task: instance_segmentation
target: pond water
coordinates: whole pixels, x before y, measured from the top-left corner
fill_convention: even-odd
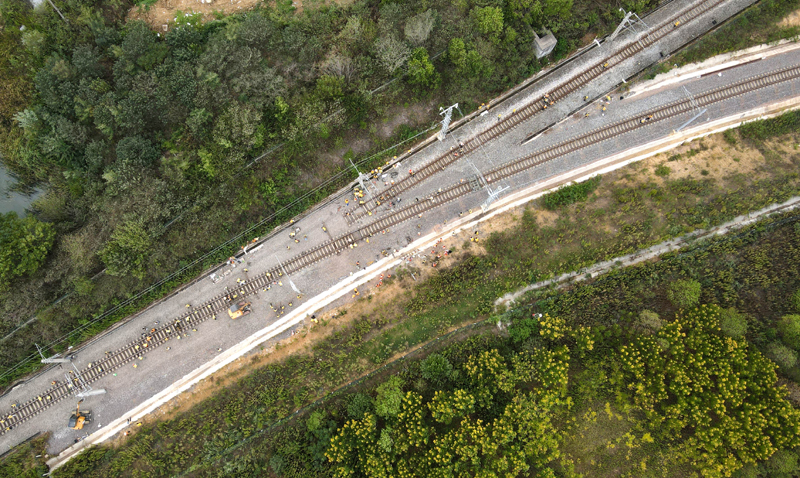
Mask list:
[[[21,218],[26,215],[25,209],[36,199],[41,195],[41,191],[36,191],[30,195],[19,194],[8,190],[15,184],[14,178],[10,175],[5,167],[0,162],[0,215],[12,211],[16,212]]]

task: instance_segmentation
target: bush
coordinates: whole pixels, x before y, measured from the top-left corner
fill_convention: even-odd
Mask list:
[[[796,350],[800,350],[800,315],[785,315],[778,323],[778,329],[784,344]]]
[[[720,328],[722,333],[730,337],[737,338],[743,337],[747,331],[747,321],[745,316],[732,307],[723,310],[720,319]]]
[[[735,131],[733,130],[727,130],[723,132],[723,137],[726,142],[731,145],[736,145],[737,141],[737,135]]]
[[[767,345],[766,350],[766,355],[779,366],[782,371],[788,370],[795,366],[797,362],[797,356],[795,352],[781,343],[776,341]]]
[[[667,288],[667,298],[676,308],[683,309],[688,309],[696,305],[700,301],[701,288],[701,284],[695,280],[692,279],[676,280]]]
[[[601,178],[599,175],[586,181],[560,188],[556,191],[547,194],[542,197],[542,206],[549,210],[554,210],[561,206],[569,205],[578,202],[585,201],[590,193],[594,191],[600,182]]]
[[[657,166],[654,172],[657,176],[664,177],[668,176],[671,172],[671,169],[667,166],[664,164],[660,164],[662,165]]]

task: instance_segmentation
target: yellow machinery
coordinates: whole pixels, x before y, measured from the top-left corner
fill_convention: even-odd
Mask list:
[[[82,429],[86,423],[91,422],[91,411],[80,412],[80,403],[84,400],[80,400],[77,405],[76,411],[70,416],[68,426],[73,429],[78,430]]]
[[[251,311],[251,302],[241,301],[231,306],[228,310],[228,314],[231,319],[236,319],[245,315],[249,314]]]

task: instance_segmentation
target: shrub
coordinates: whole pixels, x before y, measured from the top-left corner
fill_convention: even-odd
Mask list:
[[[776,341],[767,345],[766,350],[766,355],[779,366],[782,371],[785,371],[795,366],[797,362],[797,356],[795,352],[781,343]]]
[[[569,205],[578,202],[585,201],[590,193],[594,191],[601,180],[601,176],[597,176],[586,181],[561,188],[553,192],[547,194],[542,197],[542,205],[549,210],[554,210],[561,206]]]
[[[744,336],[747,331],[747,321],[745,316],[732,307],[723,310],[720,319],[720,328],[722,333],[730,337],[737,338]]]
[[[668,176],[671,173],[671,169],[667,166],[664,164],[660,164],[662,165],[657,166],[654,171],[657,176],[664,177]]]
[[[778,323],[778,327],[783,343],[796,350],[800,350],[800,315],[785,315]]]
[[[683,309],[688,309],[696,305],[700,301],[701,288],[701,284],[695,280],[692,279],[676,280],[667,288],[667,298],[676,308]]]
[[[737,135],[735,131],[733,130],[727,130],[723,132],[723,137],[726,142],[731,145],[736,145],[737,141]]]

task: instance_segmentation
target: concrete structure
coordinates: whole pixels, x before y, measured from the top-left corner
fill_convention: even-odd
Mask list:
[[[543,37],[539,37],[534,31],[535,40],[534,38],[534,43],[535,53],[538,60],[550,54],[554,49],[557,43],[557,41],[553,34],[549,31],[545,29],[545,34]]]

